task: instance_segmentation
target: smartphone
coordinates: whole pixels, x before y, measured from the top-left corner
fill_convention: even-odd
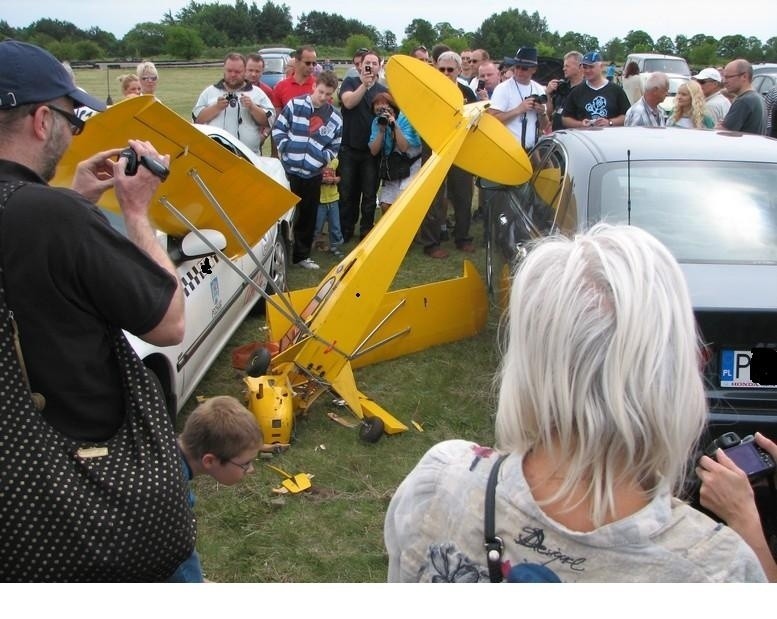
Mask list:
[[[774,473],[777,468],[774,460],[769,453],[764,450],[751,440],[732,447],[724,449],[725,454],[735,462],[739,468],[743,470],[751,481],[762,478]]]
[[[477,81],[477,90],[484,90],[485,88],[485,80],[481,79]]]
[[[364,73],[369,74],[373,73],[372,72],[372,66],[370,65],[365,65],[364,68]]]

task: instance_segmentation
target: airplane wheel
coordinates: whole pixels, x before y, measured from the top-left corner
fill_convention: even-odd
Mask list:
[[[271,354],[267,348],[261,347],[256,350],[250,359],[245,373],[250,377],[257,378],[266,374],[270,364],[271,358]]]
[[[359,431],[359,436],[362,441],[369,443],[375,443],[379,441],[383,434],[384,430],[384,423],[379,417],[372,417],[363,420],[362,424]]]

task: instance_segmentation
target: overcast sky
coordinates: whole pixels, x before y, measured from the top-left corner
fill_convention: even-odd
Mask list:
[[[570,31],[596,36],[602,46],[614,37],[622,38],[632,30],[645,30],[654,40],[663,35],[667,36],[705,34],[718,38],[731,34],[757,37],[763,42],[777,35],[777,4],[772,0],[739,0],[733,4],[692,0],[647,0],[643,2],[624,0],[598,0],[587,4],[562,1],[533,1],[514,3],[504,0],[390,0],[363,2],[348,0],[329,3],[313,0],[271,0],[277,5],[285,4],[290,7],[294,24],[300,14],[316,10],[356,19],[381,31],[393,31],[399,43],[403,40],[405,29],[414,18],[422,18],[432,23],[447,22],[466,31],[474,31],[491,15],[515,8],[531,14],[536,11],[545,19],[549,30],[563,34]],[[120,38],[138,22],[159,22],[167,11],[176,12],[189,4],[189,0],[12,0],[0,0],[0,18],[14,27],[24,27],[43,17],[68,21],[85,30],[96,25]],[[258,7],[264,6],[265,0],[254,0]],[[235,4],[229,0],[222,0],[221,4]],[[197,0],[203,4],[212,4],[207,0]]]

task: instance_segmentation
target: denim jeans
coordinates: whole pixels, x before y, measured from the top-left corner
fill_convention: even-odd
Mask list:
[[[343,239],[340,224],[339,201],[335,201],[327,203],[320,203],[318,207],[315,229],[315,234],[318,235],[322,234],[324,222],[328,224],[329,244],[331,249],[339,248],[343,243]]]

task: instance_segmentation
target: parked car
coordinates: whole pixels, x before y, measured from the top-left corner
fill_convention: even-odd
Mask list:
[[[177,239],[157,230],[157,239],[167,251],[175,266],[185,294],[185,337],[181,345],[166,347],[156,347],[128,333],[128,338],[136,352],[158,379],[165,394],[169,412],[174,417],[194,392],[199,382],[243,320],[262,298],[258,291],[236,273],[193,233]],[[289,209],[253,247],[253,252],[278,289],[287,290],[286,270],[293,209]],[[194,126],[239,157],[243,158],[288,189],[288,182],[279,160],[268,157],[259,157],[228,132],[208,125]],[[269,291],[271,287],[251,257],[246,253],[232,262],[262,289]],[[125,234],[123,219],[110,211],[104,210],[114,227]],[[204,231],[222,250],[226,242],[218,231]]]
[[[281,80],[285,78],[287,66],[295,50],[291,48],[281,47],[273,47],[271,48],[265,48],[258,50],[265,62],[265,69],[261,81],[272,88]]]
[[[553,233],[573,234],[601,221],[641,226],[662,241],[679,261],[688,283],[702,341],[705,383],[710,410],[710,433],[716,436],[730,430],[744,436],[758,430],[777,439],[777,361],[767,379],[751,376],[753,349],[759,349],[758,356],[777,357],[777,143],[767,137],[725,132],[627,127],[623,128],[558,131],[542,138],[530,153],[534,173],[529,182],[513,188],[493,188],[487,194],[487,277],[490,289],[503,298],[509,285],[510,266],[524,255],[532,239]]]
[[[624,66],[633,61],[639,66],[639,72],[647,74],[658,71],[670,74],[680,75],[689,78],[691,77],[691,72],[686,60],[680,57],[668,55],[651,53],[634,53],[627,56]]]
[[[763,96],[765,96],[777,83],[777,65],[772,71],[764,71],[754,74],[752,85],[754,90]]]

